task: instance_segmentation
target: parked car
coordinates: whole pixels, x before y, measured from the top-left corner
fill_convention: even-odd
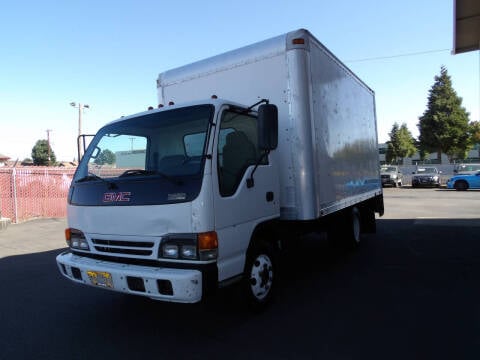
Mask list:
[[[457,175],[448,180],[447,185],[447,189],[455,189],[459,191],[462,191],[470,189],[480,189],[480,171],[475,172],[477,173],[471,174]]]
[[[386,186],[388,185],[396,187],[400,187],[402,186],[403,176],[398,166],[389,165],[385,165],[380,168],[382,186]]]
[[[467,164],[461,164],[455,165],[454,172],[455,175],[476,174],[479,170],[480,172],[480,164],[469,163]]]
[[[412,178],[412,187],[439,187],[441,183],[440,174],[442,173],[435,167],[418,167],[416,171],[414,172]]]

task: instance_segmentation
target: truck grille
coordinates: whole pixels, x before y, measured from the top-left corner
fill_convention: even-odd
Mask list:
[[[131,241],[108,240],[100,239],[92,239],[95,248],[98,252],[103,253],[119,254],[128,255],[147,256],[151,256],[153,251],[154,246],[154,242],[142,241],[137,242]]]

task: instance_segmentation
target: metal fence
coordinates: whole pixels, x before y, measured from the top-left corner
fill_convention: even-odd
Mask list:
[[[0,168],[0,216],[10,218],[13,223],[21,222],[32,218],[41,217],[65,217],[68,192],[69,188],[75,169],[56,168],[46,167],[19,167],[15,168]]]

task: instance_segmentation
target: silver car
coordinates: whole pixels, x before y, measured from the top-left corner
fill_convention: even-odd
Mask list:
[[[441,183],[441,179],[440,176],[441,172],[435,167],[418,167],[416,171],[413,173],[412,180],[412,187],[440,187]]]
[[[380,168],[380,170],[382,186],[389,186],[400,187],[402,186],[403,176],[398,166],[390,165],[385,165]]]

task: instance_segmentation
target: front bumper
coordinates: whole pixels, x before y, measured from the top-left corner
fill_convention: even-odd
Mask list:
[[[434,180],[436,179],[430,178],[413,178],[412,181],[412,186],[416,187],[420,187],[422,186],[426,187],[433,186],[437,187],[440,186],[440,179]]]
[[[398,185],[396,184],[400,181],[398,179],[382,177],[381,179],[382,185],[383,186],[389,185],[393,186]]]
[[[195,269],[185,269],[143,266],[112,262],[79,256],[67,251],[57,256],[56,261],[62,275],[74,282],[115,291],[149,297],[156,300],[185,303],[194,303],[202,300],[202,272]],[[107,281],[99,281],[95,278],[96,274],[102,274],[108,277]]]

